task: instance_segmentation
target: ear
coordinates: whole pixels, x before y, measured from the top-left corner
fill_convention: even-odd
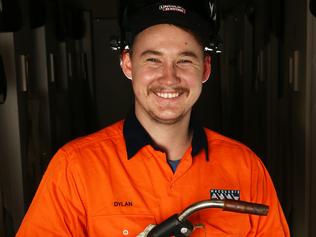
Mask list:
[[[127,51],[123,51],[121,55],[121,59],[119,60],[121,60],[120,64],[123,72],[128,79],[132,80],[132,65],[131,56],[129,52]]]
[[[211,72],[211,59],[210,55],[206,55],[204,58],[204,65],[203,78],[202,83],[204,83],[209,79]]]

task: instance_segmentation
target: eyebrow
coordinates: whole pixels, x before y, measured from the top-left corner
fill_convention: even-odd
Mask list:
[[[190,57],[198,59],[196,58],[198,58],[197,54],[192,51],[185,51],[180,54],[182,56],[186,56]]]
[[[164,54],[160,52],[155,50],[144,50],[146,51],[142,52],[140,56],[153,55],[160,56]],[[192,51],[184,51],[180,53],[180,56],[186,56],[194,58],[198,58],[198,56]]]
[[[155,55],[160,56],[163,54],[161,52],[154,50],[144,50],[146,51],[142,52],[140,56],[143,57],[141,56],[151,55]]]

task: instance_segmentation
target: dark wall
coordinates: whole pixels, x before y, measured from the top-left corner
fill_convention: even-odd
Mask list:
[[[117,9],[119,1],[120,0],[110,0],[112,1],[104,0],[65,0],[62,2],[66,2],[70,5],[79,7],[83,9],[91,10],[92,12],[94,17],[99,18],[113,18],[117,16]]]
[[[110,50],[109,40],[112,35],[118,34],[117,17],[117,1],[93,0],[45,1],[33,0],[21,1],[23,25],[15,32],[0,32],[0,53],[4,60],[7,77],[8,93],[6,103],[0,106],[0,128],[1,132],[0,151],[0,235],[13,236],[13,231],[17,228],[32,197],[43,172],[53,153],[66,142],[75,137],[89,133],[125,117],[133,102],[130,81],[123,76],[119,64],[119,54]],[[315,31],[316,19],[306,13],[308,1],[304,2],[275,0],[234,1],[226,0],[221,2],[224,9],[221,33],[224,43],[223,54],[213,56],[212,77],[204,86],[201,98],[196,107],[201,120],[206,126],[243,142],[251,147],[265,163],[272,177],[294,236],[314,236],[309,231],[315,211],[315,188],[315,175],[311,167],[315,167],[315,121],[315,84],[310,71],[316,68],[313,58],[315,54]],[[28,17],[29,11],[28,2],[45,2],[49,4],[34,19],[40,20],[34,22]],[[28,74],[21,66],[21,62],[28,66]],[[81,15],[83,8],[86,14]]]

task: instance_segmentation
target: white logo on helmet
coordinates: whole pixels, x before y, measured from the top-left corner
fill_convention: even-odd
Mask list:
[[[175,5],[160,5],[159,8],[159,10],[164,11],[173,11],[180,12],[184,14],[186,14],[186,11],[183,7]]]
[[[217,16],[215,10],[215,3],[211,1],[209,1],[210,13],[210,15],[211,19],[215,21]]]

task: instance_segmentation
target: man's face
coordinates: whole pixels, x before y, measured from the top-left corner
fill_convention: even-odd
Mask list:
[[[192,107],[200,95],[202,87],[202,82],[207,80],[210,74],[210,57],[205,57],[201,44],[197,40],[192,34],[176,26],[167,24],[160,24],[148,28],[137,35],[133,44],[132,53],[124,53],[122,56],[122,68],[126,76],[132,79],[132,83],[135,96],[135,109],[136,115],[140,120],[148,118],[160,123],[167,124],[173,124],[190,115]]]

